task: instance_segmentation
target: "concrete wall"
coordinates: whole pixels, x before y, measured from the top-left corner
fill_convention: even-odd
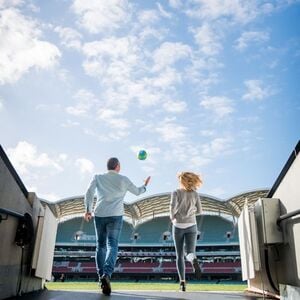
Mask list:
[[[20,281],[21,281],[20,292],[27,292],[40,289],[43,287],[43,281],[41,278],[37,278],[31,275],[31,264],[34,242],[34,236],[32,243],[24,247],[23,254],[22,277],[20,273],[21,269],[21,259],[22,251],[21,247],[17,246],[14,241],[18,223],[18,218],[8,215],[7,220],[3,220],[0,224],[0,235],[1,239],[0,246],[0,299],[4,299],[16,295],[17,293]],[[33,218],[34,229],[36,229],[37,223],[37,217],[43,208],[36,196],[30,193],[27,198],[9,169],[4,161],[2,156],[0,156],[0,208],[8,209],[24,215],[25,213],[29,213]],[[5,214],[1,213],[1,215],[4,219]]]
[[[277,262],[277,274],[279,283],[291,285],[300,287],[300,215],[299,215],[287,220],[282,221],[282,225],[284,236],[284,244],[278,247],[280,259]],[[298,154],[290,168],[272,197],[280,199],[282,205],[281,210],[281,214],[289,213],[300,208],[300,154]]]

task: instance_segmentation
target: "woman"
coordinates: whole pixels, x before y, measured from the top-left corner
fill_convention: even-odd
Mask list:
[[[173,238],[175,242],[177,272],[180,280],[180,291],[186,291],[185,272],[184,245],[186,248],[187,260],[192,263],[195,274],[197,279],[200,279],[201,271],[197,258],[196,253],[197,226],[196,219],[196,214],[202,213],[202,207],[200,197],[196,190],[202,185],[202,181],[199,175],[189,172],[183,172],[178,175],[180,187],[172,193],[170,207],[170,217],[173,224]]]

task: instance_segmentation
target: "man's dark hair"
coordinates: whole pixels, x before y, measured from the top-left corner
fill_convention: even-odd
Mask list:
[[[109,159],[108,158],[107,165],[107,169],[110,170],[115,170],[115,169],[119,163],[119,160],[117,158],[113,157]]]

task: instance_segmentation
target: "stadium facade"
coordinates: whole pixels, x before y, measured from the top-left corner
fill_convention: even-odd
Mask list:
[[[169,215],[169,208],[171,193],[162,193],[143,198],[129,204],[124,204],[125,212],[119,247],[118,259],[113,276],[117,278],[138,279],[177,279],[174,243],[172,237]],[[268,193],[267,188],[242,193],[225,200],[206,195],[200,193],[204,214],[197,216],[198,230],[196,251],[204,279],[213,280],[241,280],[241,268],[237,221],[246,201],[250,204],[254,203],[260,198],[265,197]],[[86,223],[83,219],[84,208],[83,195],[60,200],[54,203],[46,202],[59,221],[56,240],[53,268],[53,275],[56,280],[61,278],[70,279],[96,278],[95,256],[95,235],[93,222]],[[186,268],[187,278],[192,279],[192,267],[187,263]]]

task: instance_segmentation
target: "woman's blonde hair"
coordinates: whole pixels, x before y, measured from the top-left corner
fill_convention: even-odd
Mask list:
[[[177,176],[182,186],[188,191],[194,191],[201,186],[203,182],[200,176],[200,175],[190,172],[182,172],[177,175]]]

